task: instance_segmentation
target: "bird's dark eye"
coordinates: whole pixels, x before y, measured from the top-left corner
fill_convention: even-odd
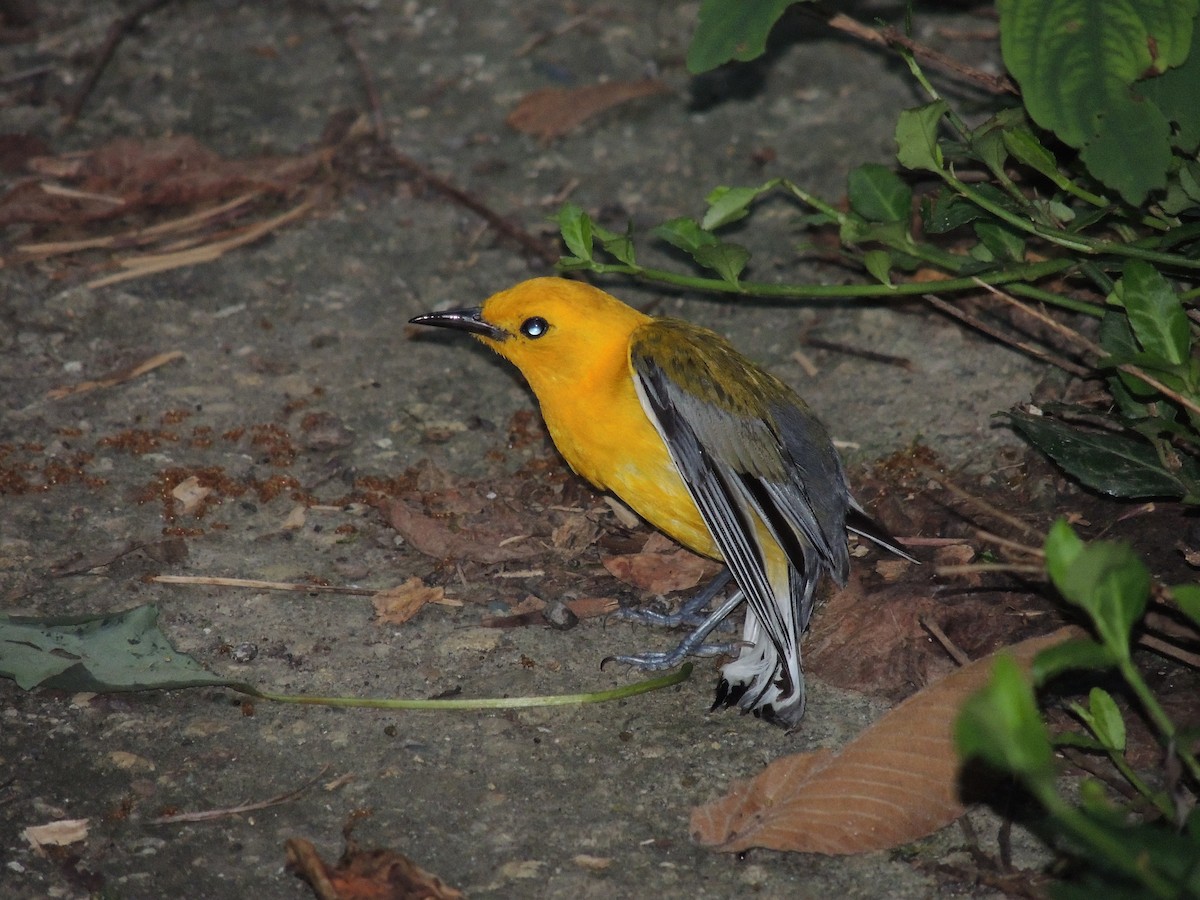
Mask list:
[[[550,325],[544,318],[535,316],[527,319],[521,324],[520,329],[521,333],[527,337],[536,339],[544,335],[549,329]]]

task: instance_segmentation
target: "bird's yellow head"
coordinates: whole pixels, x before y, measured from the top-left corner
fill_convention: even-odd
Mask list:
[[[589,380],[611,372],[611,366],[627,366],[629,339],[634,330],[651,319],[602,291],[584,283],[553,277],[543,277],[522,282],[487,299],[482,306],[425,314],[411,319],[413,323],[458,329],[470,333],[518,367],[539,398],[546,391],[584,385]]]

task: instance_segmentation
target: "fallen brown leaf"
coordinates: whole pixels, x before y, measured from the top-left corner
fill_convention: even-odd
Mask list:
[[[401,625],[409,621],[427,604],[444,602],[445,596],[444,588],[426,586],[419,577],[412,577],[401,585],[380,591],[372,597],[376,624]]]
[[[389,522],[402,537],[421,553],[439,559],[469,560],[489,564],[511,561],[528,558],[538,551],[522,542],[502,544],[516,532],[511,530],[485,527],[452,529],[444,518],[436,518],[425,513],[415,505],[396,498],[385,507]]]
[[[652,534],[639,553],[603,556],[601,562],[605,569],[619,580],[652,594],[663,594],[695,587],[713,568],[713,564],[708,560],[685,550],[660,534]]]
[[[88,834],[89,820],[85,819],[64,819],[41,825],[27,827],[22,831],[22,835],[36,853],[42,856],[46,855],[44,848],[50,846],[63,846],[85,840]]]
[[[310,885],[319,900],[463,900],[464,896],[460,891],[447,885],[437,876],[424,870],[401,853],[382,849],[362,851],[348,838],[346,849],[336,866],[332,867],[322,860],[311,842],[301,839],[289,839],[286,843],[287,863],[289,868]]]
[[[969,664],[898,705],[836,753],[828,750],[791,755],[776,760],[754,778],[736,782],[723,798],[692,810],[691,829],[695,841],[723,852],[739,852],[753,847],[834,855],[868,852],[895,847],[923,837],[953,821],[964,811],[958,795],[959,763],[953,740],[953,725],[964,700],[989,680],[995,654]],[[1068,628],[1004,648],[1026,670],[1037,652],[1079,634],[1079,629]]]
[[[670,92],[670,88],[659,79],[644,79],[637,81],[612,81],[575,88],[543,88],[526,95],[507,117],[506,122],[514,130],[535,136],[544,142],[549,142],[566,134],[598,114],[623,103],[645,96]]]

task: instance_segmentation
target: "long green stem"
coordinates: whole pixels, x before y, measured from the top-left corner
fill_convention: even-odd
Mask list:
[[[679,684],[690,677],[693,667],[691,663],[687,663],[676,672],[621,687],[596,692],[558,695],[468,699],[463,698],[426,700],[343,697],[320,697],[316,696],[279,694],[262,691],[248,684],[229,685],[235,690],[262,699],[280,703],[399,710],[461,710],[506,709],[569,705],[605,702],[622,699]]]
[[[1177,731],[1173,722],[1159,704],[1152,691],[1130,659],[1126,657],[1118,661],[1118,668],[1126,682],[1134,692],[1145,711],[1164,739],[1169,749],[1183,762],[1192,778],[1196,783],[1200,784],[1200,762],[1193,753],[1178,740]]]

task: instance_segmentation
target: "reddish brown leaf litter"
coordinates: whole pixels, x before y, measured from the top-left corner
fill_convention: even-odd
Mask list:
[[[601,556],[601,561],[605,569],[617,579],[652,595],[657,595],[694,588],[703,580],[715,576],[720,566],[705,558],[689,552],[660,534],[651,535],[641,549],[634,553]]]
[[[301,839],[289,839],[286,845],[288,868],[311,886],[318,900],[461,900],[466,895],[445,883],[437,876],[423,869],[403,854],[387,849],[360,850],[351,838],[335,867],[324,862],[311,842]]]
[[[958,794],[960,766],[953,739],[954,723],[964,701],[991,677],[994,654],[971,663],[895,707],[837,753],[826,749],[779,758],[752,779],[736,782],[723,798],[692,810],[691,831],[695,841],[726,853],[756,848],[840,855],[889,849],[923,837],[955,820],[964,811]],[[1026,671],[1037,653],[1080,633],[1068,628],[1005,648]]]
[[[637,81],[613,81],[573,88],[543,88],[526,95],[507,117],[506,124],[517,131],[536,136],[545,143],[565,135],[600,113],[631,100],[656,94],[669,93],[671,88],[658,79],[644,79]]]
[[[285,195],[320,171],[330,152],[323,150],[296,157],[262,157],[255,159],[224,159],[192,137],[184,135],[150,140],[121,138],[87,152],[29,159],[26,164],[31,176],[15,185],[0,201],[0,227],[16,223],[47,224],[83,223],[100,219],[112,219],[140,209],[179,206],[224,199],[250,190]]]

